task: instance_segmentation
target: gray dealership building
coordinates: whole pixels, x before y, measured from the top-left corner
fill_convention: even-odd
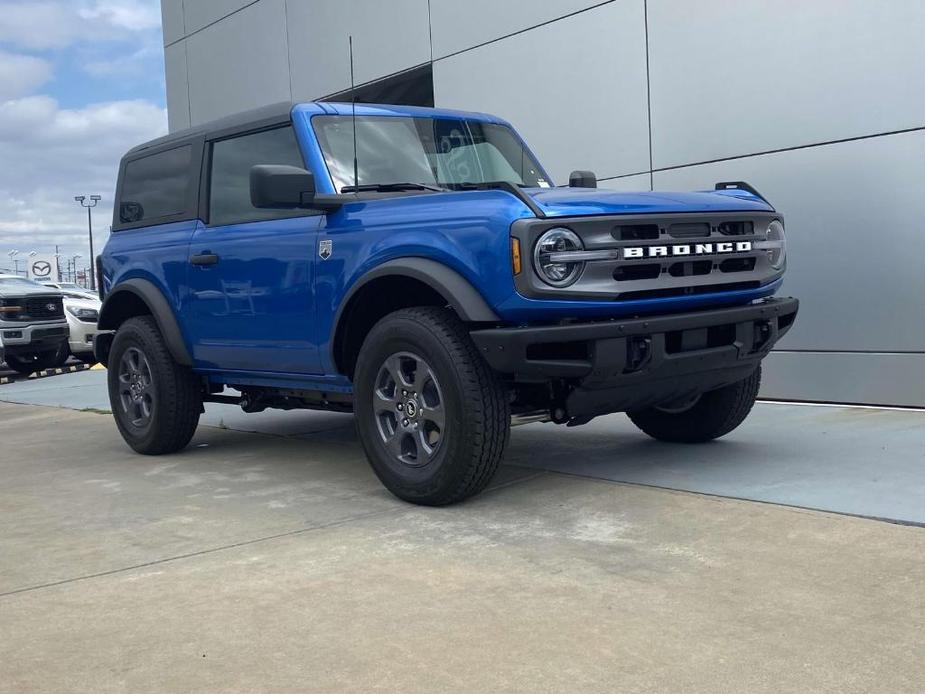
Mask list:
[[[786,215],[791,263],[784,291],[803,300],[800,319],[767,362],[764,396],[791,399],[925,406],[925,230],[925,42],[925,2],[859,0],[401,0],[162,0],[170,128],[178,129],[247,108],[284,100],[351,99],[347,35],[354,41],[357,96],[360,100],[431,105],[496,113],[514,123],[560,185],[573,169],[594,169],[603,187],[621,190],[702,190],[721,180],[748,180]]]

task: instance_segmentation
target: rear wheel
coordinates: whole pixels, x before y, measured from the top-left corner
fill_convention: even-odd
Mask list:
[[[190,369],[179,364],[173,359],[153,319],[149,316],[130,318],[120,326],[113,341],[109,362],[108,384],[111,407],[117,426],[124,439],[136,452],[153,455],[176,452],[187,445],[195,432],[202,409],[202,395],[199,381]]]
[[[760,385],[761,371],[760,365],[750,376],[743,380],[716,390],[705,393],[687,403],[676,403],[664,408],[654,407],[626,413],[634,424],[648,435],[661,441],[688,443],[706,442],[730,433],[746,419],[756,400]]]
[[[51,368],[56,365],[56,360],[58,357],[58,350],[50,350],[27,355],[6,355],[6,364],[13,370],[21,374],[25,375]]]
[[[425,505],[444,505],[458,502],[483,490],[496,472],[508,440],[510,421],[508,393],[477,351],[463,325],[448,309],[426,307],[397,311],[380,320],[369,333],[359,354],[355,378],[356,391],[354,405],[359,435],[371,465],[383,484],[395,495],[407,501]]]

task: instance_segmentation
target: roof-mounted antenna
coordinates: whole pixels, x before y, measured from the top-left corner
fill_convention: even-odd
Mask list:
[[[352,103],[352,118],[353,140],[353,146],[354,192],[359,193],[358,174],[357,139],[356,120],[356,97],[354,77],[354,64],[352,35],[348,35],[349,49],[350,72]]]

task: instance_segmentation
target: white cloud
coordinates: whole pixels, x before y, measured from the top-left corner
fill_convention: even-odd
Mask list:
[[[31,93],[51,78],[53,69],[49,61],[37,57],[12,53],[0,49],[0,102]]]
[[[167,127],[166,110],[145,101],[120,101],[96,104],[80,109],[61,109],[55,100],[47,96],[29,96],[0,103],[0,160],[6,164],[0,168],[0,264],[5,264],[7,250],[14,249],[24,252],[53,250],[55,243],[62,245],[62,252],[82,252],[86,258],[86,215],[72,198],[80,194],[101,194],[103,199],[94,213],[95,249],[102,248],[111,220],[115,181],[120,157],[132,146],[166,133]]]
[[[0,42],[30,50],[62,49],[82,42],[105,41],[135,41],[137,32],[157,29],[160,25],[159,0],[0,0]]]

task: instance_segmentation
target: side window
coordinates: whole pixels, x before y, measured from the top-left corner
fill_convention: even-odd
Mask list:
[[[209,221],[211,225],[219,225],[307,215],[306,210],[280,210],[255,208],[250,202],[250,168],[259,164],[282,164],[300,167],[305,167],[292,127],[286,126],[215,142],[212,146],[210,186],[210,202]]]
[[[186,211],[188,186],[190,182],[191,146],[186,145],[136,159],[126,163],[120,192],[119,211],[120,222],[126,224],[178,215]]]

